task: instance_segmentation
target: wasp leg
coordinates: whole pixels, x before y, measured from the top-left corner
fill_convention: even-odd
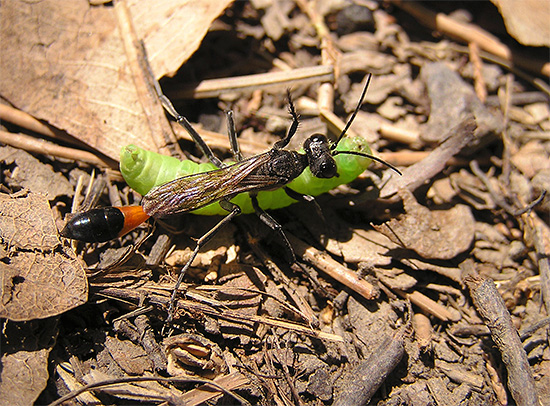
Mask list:
[[[179,288],[187,271],[203,246],[212,239],[217,232],[224,226],[241,213],[241,208],[237,205],[225,200],[220,200],[220,206],[230,213],[225,217],[204,235],[197,240],[195,248],[189,259],[180,272],[178,279],[174,287],[170,300],[168,311],[168,317],[166,323],[169,324],[173,320],[175,300]]]
[[[230,143],[231,150],[234,158],[237,163],[243,160],[242,152],[241,153],[236,131],[233,113],[234,112],[230,110],[226,112],[227,120],[228,135]]]
[[[288,145],[291,139],[295,134],[297,130],[299,123],[299,118],[294,106],[293,102],[291,98],[290,90],[287,91],[288,96],[289,106],[289,112],[293,120],[291,125],[288,131],[286,136],[282,139],[278,141],[273,145],[273,149],[281,149]]]
[[[296,257],[293,249],[280,224],[271,216],[260,207],[257,198],[257,194],[250,193],[251,201],[256,214],[264,224],[265,224],[280,235],[284,243],[287,253],[289,257],[290,263],[296,263]]]
[[[203,154],[208,160],[219,168],[224,166],[220,159],[216,157],[212,150],[184,116],[178,113],[168,98],[164,94],[160,93],[158,96],[164,108],[176,121],[179,124],[187,131]]]
[[[300,193],[288,187],[284,187],[285,193],[294,200],[307,202],[313,204],[315,208],[318,215],[325,224],[326,222],[322,209],[315,198],[313,196]]]

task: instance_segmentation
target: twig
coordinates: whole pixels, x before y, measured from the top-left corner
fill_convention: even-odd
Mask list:
[[[479,52],[479,47],[477,43],[471,41],[468,45],[470,52],[470,59],[472,63],[474,70],[473,74],[474,78],[474,85],[475,91],[479,99],[480,99],[484,104],[487,98],[487,89],[485,81],[482,72],[483,67],[483,63],[480,57]]]
[[[308,302],[299,294],[295,285],[282,271],[260,248],[256,241],[249,232],[246,232],[248,242],[252,249],[256,255],[270,271],[274,280],[282,285],[284,289],[295,304],[299,310],[300,316],[307,320],[309,324],[316,328],[319,326],[319,321]]]
[[[279,88],[284,87],[289,88],[296,85],[304,85],[321,82],[330,81],[334,80],[333,69],[331,66],[316,66],[289,70],[291,71],[274,72],[219,79],[205,80],[192,87],[187,87],[173,92],[167,91],[167,96],[172,99],[183,98],[191,98],[196,99],[217,97],[224,93],[235,91],[251,91],[259,89]]]
[[[504,198],[499,195],[493,187],[490,180],[483,171],[482,172],[477,161],[473,160],[470,164],[472,171],[480,180],[483,183],[495,204],[499,206],[503,209],[509,214],[514,217],[520,216],[525,213],[531,210],[543,200],[546,194],[546,191],[542,191],[540,196],[532,202],[528,204],[523,207],[518,209],[507,203]]]
[[[118,167],[118,163],[105,156],[96,155],[91,152],[60,146],[51,142],[26,135],[20,133],[16,134],[0,130],[0,142],[31,152],[55,156],[55,157],[69,159],[78,162],[84,162],[105,168],[109,167],[114,169]]]
[[[5,104],[0,104],[0,121],[3,120],[9,122],[18,126],[48,137],[59,139],[69,143],[74,144],[82,148],[86,147],[87,145],[70,136],[66,133],[42,122],[31,115],[25,112]]]
[[[457,40],[467,43],[475,43],[482,49],[532,72],[550,77],[550,63],[536,60],[515,54],[495,37],[479,27],[475,25],[458,21],[453,19],[442,13],[436,13],[426,8],[419,3],[415,1],[392,0],[393,3],[413,16],[419,21],[430,29],[437,30]]]
[[[400,295],[402,297],[408,300],[413,304],[417,306],[425,312],[432,315],[437,318],[444,322],[451,321],[458,321],[461,315],[455,315],[444,306],[436,302],[420,292],[416,291],[409,293],[394,288],[393,291]]]
[[[214,381],[202,378],[194,377],[173,377],[171,378],[143,376],[141,377],[129,377],[110,379],[86,385],[77,390],[75,390],[64,396],[49,404],[49,406],[55,406],[60,405],[68,400],[72,399],[85,392],[95,389],[118,384],[138,382],[148,382],[153,381],[171,383],[189,383],[196,382],[211,386],[225,394],[229,395],[244,405],[250,405],[249,402],[237,394],[233,393]],[[239,385],[233,386],[236,387],[241,386],[248,381],[243,380]]]
[[[369,358],[360,362],[347,377],[348,379],[344,383],[341,391],[335,399],[334,406],[357,405],[366,405],[387,377],[395,368],[399,363],[405,352],[403,343],[404,329],[402,328],[396,332],[393,336],[387,337],[377,349],[373,352]]]
[[[484,279],[477,275],[471,274],[463,279],[469,289],[472,298],[478,312],[490,330],[492,338],[500,352],[508,373],[508,387],[517,405],[524,406],[536,406],[540,404],[538,398],[528,359],[506,306],[493,281],[489,279]]]
[[[333,259],[329,255],[314,248],[305,243],[294,236],[287,232],[287,236],[292,245],[295,250],[297,256],[311,263],[331,277],[363,296],[365,299],[370,300],[377,298],[380,290],[365,280],[358,277],[357,273],[349,269]]]
[[[474,131],[477,125],[473,117],[468,117],[447,132],[444,142],[429,154],[426,158],[414,165],[405,169],[402,177],[392,177],[380,192],[380,197],[384,198],[392,196],[401,188],[405,187],[412,191],[424,184],[426,180],[432,179],[436,175],[444,169],[445,165],[449,159],[460,152],[474,137]]]
[[[420,142],[419,132],[415,130],[411,130],[395,126],[396,125],[382,124],[379,130],[380,135],[386,139],[409,145],[418,145]]]

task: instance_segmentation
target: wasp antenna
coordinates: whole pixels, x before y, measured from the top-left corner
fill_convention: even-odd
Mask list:
[[[361,107],[368,88],[372,77],[372,73],[369,73],[367,79],[365,86],[362,92],[358,103],[352,115],[346,124],[340,135],[335,143],[331,145],[331,150],[334,150],[337,146],[340,141],[344,136],[351,125]]]
[[[353,155],[359,156],[371,159],[384,165],[391,169],[397,173],[401,176],[402,176],[402,172],[394,166],[380,158],[370,154],[354,151],[334,151],[333,156],[340,154],[344,154]]]

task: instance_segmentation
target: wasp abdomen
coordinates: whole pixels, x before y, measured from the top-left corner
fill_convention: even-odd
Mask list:
[[[123,235],[130,231],[146,220],[149,216],[143,212],[141,206],[126,206],[124,207],[107,207],[90,210],[76,215],[70,219],[60,233],[64,237],[86,242],[105,242]]]

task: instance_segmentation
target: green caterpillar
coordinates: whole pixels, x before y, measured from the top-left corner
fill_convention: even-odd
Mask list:
[[[198,164],[188,160],[181,161],[176,158],[145,150],[133,145],[128,145],[121,150],[120,161],[120,170],[127,184],[134,190],[142,195],[147,194],[152,188],[184,176],[205,172],[217,169],[212,163],[204,163]],[[370,164],[372,160],[358,155],[344,154],[333,156],[336,162],[339,176],[327,179],[323,179],[313,176],[308,166],[300,176],[287,185],[291,189],[299,193],[314,196],[328,192],[340,185],[349,183],[358,177]],[[270,191],[259,191],[258,196],[258,202],[263,209],[277,209],[285,207],[298,202],[287,195],[283,188]],[[362,137],[348,137],[342,139],[335,150],[358,152],[371,155],[371,150],[367,142]],[[216,202],[192,211],[190,213],[201,215],[227,215],[227,211]],[[248,193],[242,193],[230,200],[242,209],[242,213],[255,213]]]

